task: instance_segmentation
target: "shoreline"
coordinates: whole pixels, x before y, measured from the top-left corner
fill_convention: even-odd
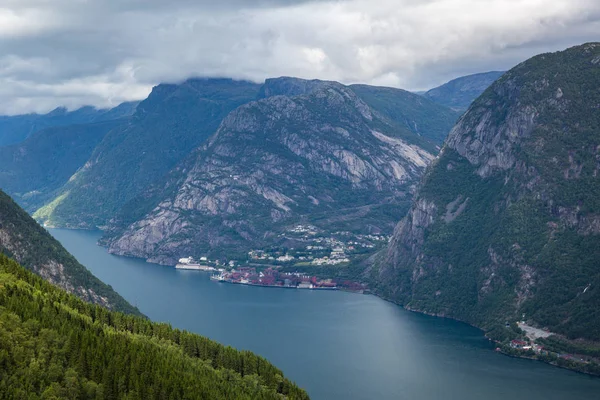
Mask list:
[[[381,299],[400,307],[405,310],[419,314],[439,318],[444,318],[463,323],[479,330],[482,332],[484,337],[497,346],[495,350],[496,352],[508,357],[524,359],[540,362],[555,367],[596,378],[600,378],[600,373],[589,372],[565,365],[561,365],[556,361],[547,361],[539,358],[537,355],[531,356],[524,354],[516,354],[507,352],[504,344],[503,343],[489,337],[486,332],[480,327],[458,318],[428,312],[409,308],[374,292],[370,293]],[[578,363],[581,365],[587,365],[583,363]]]
[[[481,331],[484,337],[498,346],[504,346],[501,343],[488,337],[486,331],[480,327],[458,318],[449,316],[442,314],[436,314],[407,307],[384,296],[379,294],[376,291],[370,290],[362,294],[373,295],[385,301],[393,304],[407,311],[438,318],[445,318],[463,323]],[[529,356],[509,353],[503,350],[499,347],[501,351],[496,351],[507,357],[526,359],[544,363],[556,367],[596,378],[600,378],[600,374],[597,374],[558,364],[557,362],[552,362]],[[166,263],[150,261],[151,260],[143,257],[133,256],[115,253],[108,251],[108,246],[102,244],[99,239],[96,244],[100,247],[103,247],[108,253],[113,255],[142,260],[146,263],[160,265],[165,267],[167,266],[175,269],[172,264],[170,265]],[[57,227],[43,226],[47,229],[60,229],[73,230],[94,231],[105,232],[98,228],[94,229]],[[277,288],[277,286],[262,285],[265,287],[273,287]],[[281,288],[288,288],[293,289],[296,287],[278,287]],[[350,290],[347,292],[360,294]],[[339,288],[337,291],[347,291]],[[247,286],[260,286],[258,285],[244,285]],[[203,272],[211,272],[209,271],[200,271]]]
[[[212,279],[211,275],[211,281],[222,283],[226,283],[234,285],[261,287],[275,288],[286,289],[310,290],[315,290],[322,291],[320,290],[329,291],[335,291],[342,290],[337,287],[328,288],[314,287],[311,288],[307,287],[307,288],[295,286],[272,285],[260,284],[247,283],[224,280]],[[208,272],[207,270],[203,272]]]

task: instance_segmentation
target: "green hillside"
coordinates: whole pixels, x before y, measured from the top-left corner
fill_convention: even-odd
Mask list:
[[[218,127],[224,117],[235,108],[257,98],[260,85],[249,82],[226,79],[191,79],[179,84],[162,84],[155,87],[147,99],[140,103],[129,123],[108,133],[94,150],[86,164],[58,191],[53,199],[34,214],[36,218],[55,226],[85,228],[104,226],[114,217],[122,206],[164,175],[195,148],[203,143]]]
[[[109,131],[127,123],[127,118],[86,124],[56,127],[44,129],[30,136],[20,143],[7,146],[0,146],[0,188],[9,194],[27,210],[34,211],[52,197],[55,191],[68,182],[69,178],[82,166],[86,163],[95,148]]]
[[[103,283],[90,272],[65,250],[63,246],[35,221],[7,195],[0,190],[0,252],[14,258],[25,267],[41,276],[50,282],[74,294],[87,301],[105,306],[112,309],[133,314],[140,314],[138,310],[127,302],[109,286]]]
[[[600,342],[600,126],[600,43],[590,43],[560,52],[540,55],[520,64],[505,74],[475,101],[450,134],[440,156],[427,171],[409,214],[398,226],[389,247],[371,271],[380,294],[416,310],[460,319],[482,327],[495,337],[501,338],[515,333],[504,324],[522,320],[573,340]]]
[[[459,117],[460,113],[421,96],[401,89],[363,85],[351,85],[352,90],[371,107],[389,120],[394,122],[398,127],[407,132],[402,137],[410,142],[415,142],[415,134],[425,140],[415,143],[423,146],[423,141],[428,141],[436,145],[442,145],[452,127]],[[435,150],[425,147],[428,151],[436,152]]]
[[[0,255],[0,399],[22,400],[51,399],[125,399],[129,400],[174,399],[308,399],[307,394],[285,378],[280,371],[264,359],[249,352],[241,352],[188,332],[172,329],[169,325],[153,323],[145,319],[109,311],[104,308],[88,304],[35,276],[5,256]]]

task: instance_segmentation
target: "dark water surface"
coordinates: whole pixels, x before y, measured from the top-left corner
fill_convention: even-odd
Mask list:
[[[497,354],[479,330],[458,322],[411,313],[373,296],[336,292],[253,287],[211,282],[208,273],[196,271],[182,271],[133,259],[111,255],[95,244],[101,233],[93,232],[51,229],[51,233],[85,266],[153,320],[170,322],[175,327],[195,332],[234,347],[253,351],[267,358],[318,400],[359,399],[411,399],[510,400],[600,399],[600,379],[590,377],[529,360],[516,359]]]

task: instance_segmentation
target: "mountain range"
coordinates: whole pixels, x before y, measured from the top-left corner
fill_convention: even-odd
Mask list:
[[[15,144],[0,147],[0,186],[7,192],[28,211],[33,212],[55,197],[59,189],[64,186],[77,171],[81,167],[87,162],[92,153],[107,133],[119,126],[128,123],[125,117],[101,122],[47,128],[33,134],[23,141]]]
[[[285,77],[269,79],[262,84],[228,79],[190,79],[182,83],[157,85],[146,100],[104,111],[86,107],[71,113],[61,108],[49,114],[0,118],[0,185],[45,225],[105,230],[102,242],[111,252],[171,265],[184,256],[244,257],[249,250],[282,245],[283,232],[298,224],[313,224],[318,230],[392,235],[384,250],[352,268],[380,296],[415,311],[462,320],[484,329],[489,337],[503,343],[521,336],[517,321],[552,332],[558,341],[546,345],[597,356],[600,339],[600,270],[598,266],[600,243],[600,116],[600,44],[590,43],[561,52],[538,55],[506,72],[492,72],[459,78],[419,95],[399,89]],[[7,196],[0,193],[0,250],[47,280],[85,300],[127,313],[140,313],[94,277]]]
[[[415,94],[398,89],[358,85],[346,86],[333,82],[284,77],[265,81],[263,85],[227,79],[191,79],[180,84],[166,84],[155,87],[148,98],[140,103],[131,117],[110,121],[114,126],[104,133],[96,123],[97,135],[78,134],[73,126],[55,135],[37,134],[56,144],[68,140],[69,130],[86,151],[63,155],[71,161],[60,166],[60,173],[52,173],[53,181],[36,171],[33,175],[40,180],[24,188],[17,186],[26,182],[23,171],[14,175],[10,192],[39,219],[50,226],[107,229],[111,251],[170,263],[209,234],[213,244],[195,247],[197,252],[233,246],[241,251],[275,236],[282,226],[311,218],[327,225],[335,220],[342,229],[360,227],[359,217],[369,221],[366,232],[391,232],[394,222],[406,212],[415,183],[458,117],[458,113]],[[223,178],[236,179],[248,174],[252,176],[230,199],[229,189],[217,196],[226,197],[228,206],[216,206],[214,197],[206,209],[179,204],[170,210],[195,220],[203,214],[202,232],[194,232],[195,242],[182,247],[175,246],[166,236],[186,236],[179,223],[188,226],[190,222],[171,216],[171,227],[161,232],[153,228],[153,238],[134,226],[161,224],[158,220],[149,223],[159,206],[164,212],[182,181],[207,184],[216,191],[230,184]],[[256,222],[238,224],[242,210],[230,212],[235,205],[248,197],[247,211],[256,210]],[[225,162],[217,159],[225,146],[232,166],[216,172],[210,164]],[[26,142],[1,149],[12,155],[26,153],[30,143]],[[300,166],[296,178],[277,173]],[[148,247],[143,251],[135,248],[134,241],[145,241]],[[270,159],[275,163],[271,172],[261,163]],[[87,160],[73,173],[74,168],[88,154]],[[53,158],[44,169],[52,172]],[[190,207],[201,213],[188,213],[185,207]],[[101,139],[89,154],[94,139]],[[5,170],[18,170],[12,163]],[[348,190],[361,189],[348,197]],[[213,178],[203,177],[210,170]]]
[[[204,142],[218,127],[223,118],[235,108],[256,98],[261,85],[249,82],[226,79],[191,79],[181,84],[162,84],[154,88],[148,98],[140,103],[127,123],[107,133],[86,162],[58,191],[52,200],[35,213],[35,217],[50,225],[83,228],[93,228],[105,226],[124,204],[139,194],[157,179],[166,174],[193,150]]]
[[[109,109],[100,109],[90,106],[86,106],[73,111],[68,111],[65,107],[60,107],[46,114],[31,114],[11,116],[0,116],[0,146],[4,146],[21,142],[37,132],[47,128],[83,124],[113,120],[132,115],[138,103],[139,102],[125,102],[116,107]]]
[[[407,124],[405,116],[381,114],[361,99],[352,88],[331,82],[319,82],[301,95],[277,95],[246,104],[232,112],[224,119],[216,133],[188,159],[175,170],[164,184],[142,196],[137,202],[144,210],[140,212],[141,218],[122,225],[123,231],[112,225],[110,252],[146,258],[165,263],[172,263],[183,254],[244,253],[254,247],[261,247],[273,242],[284,227],[300,222],[310,222],[328,229],[358,227],[374,232],[391,231],[393,221],[404,214],[416,182],[436,151],[435,141],[415,133],[415,125]],[[266,83],[267,87],[291,80],[285,79]],[[407,93],[386,94],[386,96],[415,96]]]

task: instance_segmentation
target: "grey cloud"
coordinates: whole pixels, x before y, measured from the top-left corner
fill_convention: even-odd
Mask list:
[[[428,88],[463,74],[508,68],[537,53],[556,50],[587,41],[596,40],[600,31],[600,2],[592,0],[348,0],[344,1],[244,0],[199,1],[185,0],[97,0],[84,2],[69,0],[4,0],[0,13],[0,113],[43,112],[62,104],[72,108],[87,104],[106,106],[145,96],[154,84],[165,81],[176,82],[191,76],[224,76],[259,81],[271,76],[287,75],[386,85],[414,89]]]

